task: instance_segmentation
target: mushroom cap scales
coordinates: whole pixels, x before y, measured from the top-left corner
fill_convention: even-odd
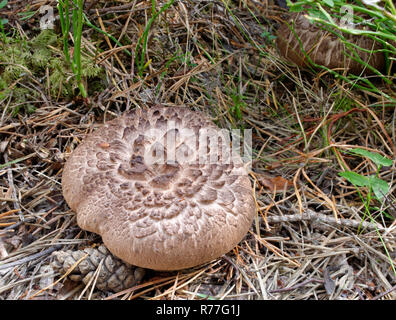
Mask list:
[[[232,152],[224,152],[230,144],[223,132],[202,114],[182,107],[167,107],[157,106],[149,109],[135,109],[105,124],[89,135],[73,152],[66,162],[62,178],[63,195],[72,210],[76,212],[78,225],[85,230],[100,234],[106,247],[116,256],[132,265],[158,270],[176,270],[195,266],[212,260],[231,250],[245,235],[250,227],[256,211],[250,181],[240,157]]]

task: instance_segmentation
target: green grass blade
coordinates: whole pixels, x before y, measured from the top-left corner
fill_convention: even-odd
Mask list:
[[[160,14],[166,10],[173,4],[175,0],[170,0],[157,12],[150,18],[141,37],[139,38],[137,46],[136,45],[135,56],[138,57],[139,55],[139,50],[140,52],[140,58],[138,61],[138,71],[140,76],[142,77],[143,75],[144,67],[145,63],[144,62],[144,58],[147,46],[147,43],[148,33],[150,29],[152,24],[157,18]]]

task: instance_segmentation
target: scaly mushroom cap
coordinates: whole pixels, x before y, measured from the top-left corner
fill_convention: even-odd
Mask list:
[[[304,17],[304,13],[292,13],[288,22],[282,25],[277,32],[277,45],[280,52],[285,58],[300,67],[306,67],[309,63],[306,54],[315,64],[322,65],[330,69],[345,69],[354,74],[358,74],[363,71],[368,74],[373,73],[357,61],[350,58],[349,56],[354,56],[353,50],[348,49],[337,36],[330,32],[325,30],[314,24]],[[342,34],[349,42],[369,51],[382,49],[379,43],[365,36]],[[356,49],[356,52],[362,60],[379,70],[383,69],[385,64],[384,55],[380,52],[368,52]],[[301,50],[301,46],[305,53]]]
[[[107,123],[88,136],[83,143],[76,148],[65,164],[62,180],[63,195],[70,207],[77,215],[77,223],[81,228],[101,235],[106,246],[114,255],[133,265],[158,270],[175,270],[195,266],[212,260],[231,250],[244,237],[251,225],[255,212],[255,206],[250,181],[239,156],[233,155],[232,159],[225,151],[230,144],[221,130],[202,114],[182,107],[157,107],[146,109],[137,109]],[[214,136],[220,147],[220,153],[210,141]]]

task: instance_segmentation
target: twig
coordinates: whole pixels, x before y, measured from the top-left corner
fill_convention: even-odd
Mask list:
[[[28,256],[17,261],[16,261],[2,265],[0,265],[0,270],[9,268],[17,266],[31,261],[50,254],[55,251],[60,249],[63,245],[64,244],[59,244],[44,250],[38,253]]]
[[[16,189],[15,189],[13,176],[11,168],[8,168],[7,171],[8,182],[12,192],[12,198],[16,200],[13,204],[15,210],[18,210],[18,215],[20,220],[22,221],[24,220],[24,216],[22,215],[21,210],[17,196]],[[3,156],[6,164],[8,164],[8,156],[6,152],[5,152]]]
[[[386,230],[383,226],[377,223],[373,224],[373,222],[349,220],[351,219],[338,218],[337,220],[333,217],[308,209],[307,209],[301,214],[296,214],[280,216],[268,216],[266,221],[270,224],[273,223],[292,222],[296,222],[305,220],[308,221],[313,221],[317,220],[317,221],[334,225],[338,225],[357,229],[360,226],[368,230],[373,231],[377,229],[380,230]]]
[[[372,298],[371,300],[377,300],[388,294],[393,291],[396,290],[396,285],[394,286],[393,287],[378,295]]]
[[[146,10],[151,8],[151,6],[147,6],[140,8],[134,8],[134,3],[132,2],[133,3],[128,3],[123,5],[105,8],[98,8],[98,9],[90,7],[88,11],[91,13],[96,13],[96,9],[100,14],[106,14],[118,12],[123,11],[129,11],[127,12],[134,11],[141,11]]]
[[[268,291],[270,292],[268,293],[278,293],[291,291],[302,287],[312,282],[320,283],[323,284],[324,282],[324,280],[312,278],[302,282],[301,283],[291,287],[278,289]]]
[[[31,255],[21,259],[17,261],[11,262],[6,264],[0,265],[0,270],[9,268],[23,264],[39,258],[44,256],[49,255],[53,252],[61,248],[66,244],[58,244],[39,252]],[[71,239],[75,236],[75,232],[71,232],[67,235],[66,235],[64,239]]]
[[[239,278],[239,274],[240,274],[239,268],[235,262],[230,258],[226,255],[223,255],[222,258],[224,259],[233,266],[235,271],[234,278],[234,279],[238,279]]]

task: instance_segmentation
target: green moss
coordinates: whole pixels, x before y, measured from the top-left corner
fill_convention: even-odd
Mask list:
[[[76,87],[73,74],[66,62],[63,53],[61,39],[51,30],[43,30],[39,35],[28,41],[14,37],[7,39],[7,45],[0,46],[0,100],[8,97],[12,93],[12,105],[17,105],[13,111],[14,114],[20,111],[22,105],[25,112],[32,112],[35,106],[28,104],[23,104],[24,101],[31,101],[33,96],[39,94],[32,89],[28,89],[21,85],[32,76],[36,79],[41,79],[44,87],[48,81],[43,81],[49,73],[50,92],[51,98],[58,99],[68,99],[72,98]],[[96,78],[100,78],[103,72],[102,68],[96,64],[95,59],[82,55],[82,76],[90,79],[90,83],[95,83],[95,89],[100,90],[104,87],[96,86],[102,81],[96,81]]]
[[[82,76],[84,77],[91,78],[99,76],[99,75],[102,71],[102,68],[97,65],[94,60],[85,56],[82,56],[81,59],[81,65],[83,66],[82,71]]]
[[[33,39],[31,41],[31,45],[34,47],[41,47],[50,45],[53,46],[57,46],[58,42],[58,40],[57,36],[53,31],[49,29],[45,29],[37,36]]]
[[[32,59],[32,63],[34,67],[39,68],[44,68],[48,63],[52,59],[53,59],[51,50],[48,46],[52,46],[56,47],[58,45],[57,36],[50,30],[43,30],[38,36],[31,41]]]

